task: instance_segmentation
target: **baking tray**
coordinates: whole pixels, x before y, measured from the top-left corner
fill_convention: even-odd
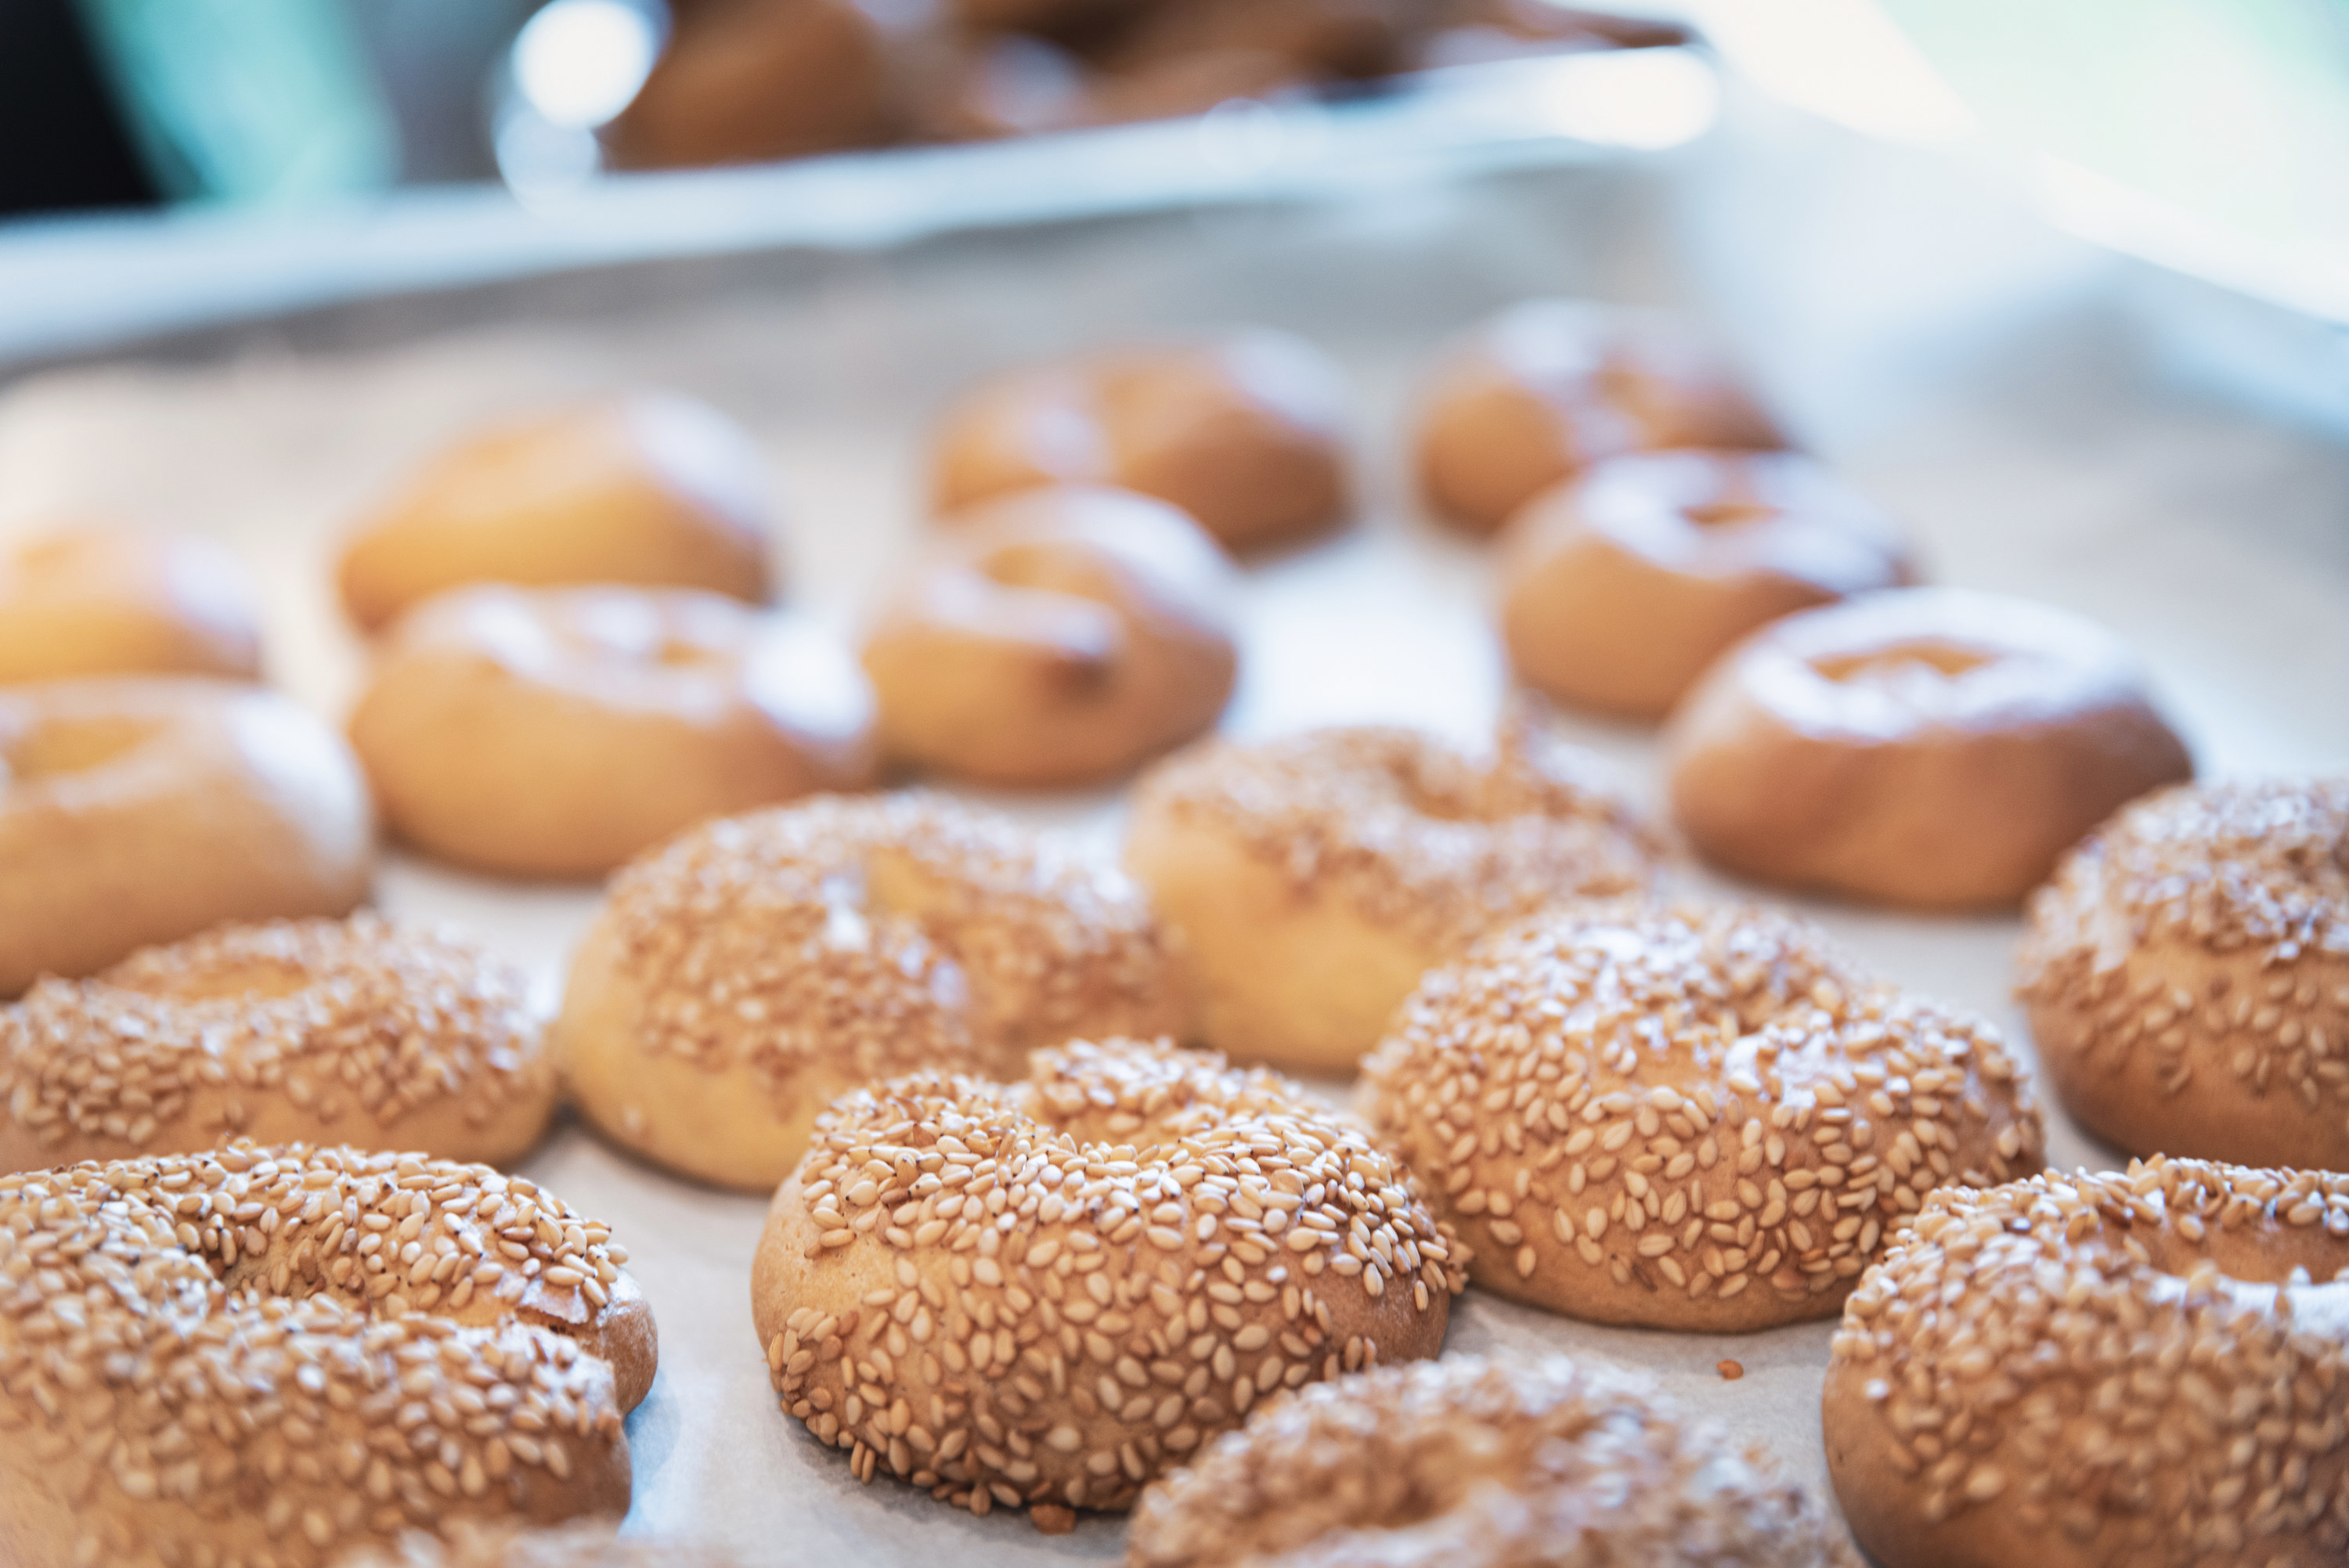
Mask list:
[[[786,508],[789,597],[846,630],[919,533],[920,431],[950,392],[1001,364],[1085,344],[1253,320],[1303,331],[1338,356],[1356,385],[1361,521],[1330,542],[1250,563],[1241,595],[1244,675],[1226,730],[1260,737],[1321,721],[1402,721],[1471,741],[1488,732],[1506,683],[1490,633],[1488,553],[1428,527],[1409,500],[1401,434],[1413,381],[1447,335],[1498,305],[1547,292],[1682,305],[1715,322],[1802,436],[1911,523],[1934,577],[2040,596],[2097,615],[2140,645],[2210,773],[2321,767],[2349,757],[2349,455],[2160,382],[2127,308],[2130,271],[1857,145],[1823,147],[1800,133],[1782,157],[1758,131],[1661,155],[1436,170],[1356,190],[1164,202],[1152,210],[929,233],[900,243],[789,245],[627,260],[254,317],[168,346],[24,375],[0,395],[0,529],[65,506],[104,506],[220,535],[266,577],[274,678],[329,714],[348,705],[362,656],[326,594],[335,531],[436,443],[512,407],[643,383],[689,389],[740,417],[762,443]],[[753,1563],[1031,1563],[1117,1554],[1122,1522],[1087,1516],[1069,1536],[1041,1537],[1016,1514],[974,1519],[890,1481],[866,1486],[774,1407],[750,1320],[747,1274],[764,1205],[667,1178],[565,1123],[525,1165],[528,1174],[616,1225],[661,1326],[660,1376],[629,1426],[636,1478],[628,1532],[719,1539]],[[1558,1349],[1645,1369],[1805,1479],[1824,1485],[1816,1403],[1828,1325],[1727,1337],[1593,1328],[1469,1293],[1454,1312],[1452,1349]],[[533,971],[549,1006],[595,891],[469,877],[392,852],[378,899],[394,914],[453,921]],[[1804,905],[1889,977],[1980,1009],[2022,1037],[2009,994],[2012,919],[1916,917]],[[1118,792],[979,797],[1110,850],[1118,833]],[[1630,727],[1570,726],[1654,800],[1653,738]],[[2050,1153],[2061,1164],[2114,1161],[2055,1115]],[[1729,891],[1691,868],[1684,889]]]

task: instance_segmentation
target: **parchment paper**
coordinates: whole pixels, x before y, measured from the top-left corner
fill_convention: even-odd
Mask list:
[[[739,415],[763,441],[787,511],[791,598],[845,629],[917,531],[920,428],[944,396],[976,374],[1026,355],[1131,335],[1254,319],[1305,330],[1338,356],[1359,384],[1363,515],[1350,533],[1250,567],[1244,595],[1245,676],[1226,729],[1260,737],[1316,721],[1402,720],[1471,739],[1487,732],[1505,682],[1489,630],[1486,557],[1415,518],[1402,483],[1402,420],[1411,378],[1449,331],[1521,294],[1564,290],[1686,303],[1713,314],[1805,437],[1910,521],[1940,579],[2031,593],[2095,614],[2140,645],[2211,772],[2316,767],[2349,758],[2349,469],[2343,452],[2151,381],[2125,267],[2075,248],[1848,149],[1831,180],[1814,153],[1775,166],[1747,144],[1675,163],[1420,187],[1320,206],[1195,213],[959,239],[885,255],[782,257],[751,287],[699,298],[689,268],[576,279],[512,301],[515,321],[452,329],[446,301],[386,301],[283,336],[261,328],[229,360],[71,370],[21,383],[0,399],[0,528],[77,504],[119,508],[231,540],[269,579],[274,677],[327,713],[344,710],[362,663],[326,591],[335,531],[420,455],[486,416],[603,388],[657,382],[699,393]],[[564,1124],[527,1171],[616,1227],[658,1316],[660,1377],[629,1425],[636,1476],[629,1532],[720,1539],[759,1563],[1016,1563],[1116,1554],[1122,1522],[1089,1516],[1066,1538],[1040,1537],[1017,1514],[978,1520],[887,1480],[865,1487],[773,1405],[749,1318],[747,1275],[763,1203],[671,1180]],[[1454,1311],[1452,1348],[1557,1348],[1637,1367],[1823,1485],[1816,1399],[1829,1326],[1715,1337],[1596,1329],[1469,1294]],[[594,889],[502,884],[392,854],[379,899],[394,913],[451,920],[534,970],[550,1006]],[[2022,1027],[2008,995],[2012,920],[1910,918],[1824,906],[1811,911],[1882,973]],[[1026,816],[1115,844],[1115,791],[996,799]],[[1652,738],[1631,727],[1578,727],[1654,798]],[[2057,1115],[2051,1149],[2059,1164],[2113,1162]],[[1801,199],[1773,208],[1757,191],[1774,179]],[[1953,234],[1982,253],[1961,267],[1949,256]]]

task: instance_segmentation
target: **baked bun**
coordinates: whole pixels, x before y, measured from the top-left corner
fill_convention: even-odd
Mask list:
[[[371,877],[373,822],[366,784],[347,748],[326,726],[283,696],[254,686],[197,677],[103,677],[0,690],[0,997],[20,994],[38,975],[88,975],[150,944],[177,940],[226,920],[346,914],[367,896]]]
[[[1591,1321],[1702,1332],[1744,1332],[1828,1316],[1920,1201],[1946,1182],[1985,1185],[2036,1171],[2044,1162],[2043,1119],[2020,1066],[1982,1019],[1869,982],[1805,923],[1755,910],[1627,905],[1548,913],[1486,937],[1462,961],[1427,975],[1364,1069],[1363,1092],[1373,1123],[1474,1248],[1473,1281],[1497,1295]]]
[[[1759,1449],[1742,1449],[1642,1379],[1560,1357],[1489,1358],[1455,1354],[1432,1363],[1391,1367],[1303,1388],[1259,1408],[1245,1426],[1148,1491],[1136,1509],[1124,1563],[1130,1568],[1859,1568],[1838,1524],[1806,1489],[1781,1480]]]
[[[202,1150],[240,1134],[270,1142],[331,1141],[496,1164],[511,1163],[535,1144],[554,1113],[557,1086],[523,974],[447,934],[398,928],[365,913],[347,920],[225,926],[173,945],[145,949],[88,981],[44,980],[0,1016],[0,1170]]]
[[[1883,1568],[2116,1568],[2119,1564],[2210,1568],[2254,1563],[2311,1568],[2349,1560],[2349,1449],[2330,1396],[2349,1373],[2349,1177],[2157,1159],[2122,1171],[2044,1176],[1991,1190],[1937,1191],[1848,1301],[1826,1381],[1823,1413],[1829,1475],[1857,1541]]]
[[[1173,758],[1145,776],[1135,794],[1125,858],[1186,955],[1195,1037],[1231,1055],[1308,1071],[1349,1073],[1427,969],[1455,957],[1487,929],[1564,898],[1623,893],[1646,884],[1656,845],[1626,803],[1593,781],[1587,759],[1552,741],[1522,714],[1505,723],[1493,758],[1470,758],[1418,731],[1373,727],[1324,729],[1255,745],[1214,741]]]
[[[1512,519],[1502,540],[1502,631],[1513,669],[1523,683],[1560,702],[1636,718],[1661,718],[1721,654],[1750,632],[1780,616],[1857,593],[1902,585],[1911,579],[1908,553],[1898,526],[1815,460],[1796,454],[1679,450],[1609,458],[1534,499]]]
[[[1471,534],[1491,534],[1536,495],[1599,460],[1630,452],[1672,448],[1774,449],[1785,444],[1771,419],[1748,396],[1721,356],[1692,326],[1666,315],[1569,300],[1544,299],[1516,305],[1488,321],[1437,365],[1422,394],[1415,454],[1423,495],[1440,519]]]
[[[868,1480],[881,1469],[974,1512],[1030,1506],[1040,1529],[1067,1529],[1069,1509],[1126,1509],[1145,1483],[1280,1388],[1439,1351],[1460,1272],[1449,1242],[1401,1169],[1357,1128],[1274,1076],[1226,1069],[1220,1058],[1125,1040],[1039,1051],[1027,1081],[1010,1086],[936,1072],[850,1093],[820,1119],[806,1160],[775,1194],[751,1280],[757,1331],[781,1404]]]
[[[337,578],[346,610],[362,628],[375,631],[422,599],[461,584],[491,581],[538,586],[599,583],[700,588],[755,602],[770,595],[770,513],[763,464],[747,435],[717,410],[673,394],[634,394],[502,424],[478,433],[440,453],[350,537],[341,559]]]
[[[2349,777],[2231,783],[2163,790],[2128,807],[2073,851],[2029,903],[2019,962],[2021,986],[2044,1068],[2073,1117],[2103,1140],[2134,1154],[2161,1152],[2263,1165],[2349,1171],[2349,1076],[2337,1063],[2349,1034]]]
[[[12,1281],[9,1310],[0,1316],[0,1537],[13,1568],[180,1568],[202,1563],[323,1568],[351,1550],[474,1519],[545,1522],[626,1511],[631,1480],[623,1417],[648,1389],[656,1365],[653,1321],[607,1230],[532,1183],[481,1167],[398,1154],[239,1142],[221,1150],[0,1176],[0,1264]]]
[[[2192,775],[2191,757],[2149,698],[2138,663],[2123,643],[2091,621],[2040,603],[1955,589],[1909,589],[1870,594],[1771,623],[1717,662],[1675,711],[1666,739],[1674,815],[1701,852],[1725,870],[1757,881],[1916,909],[2009,908],[2050,873],[2058,856],[2127,799]]]
[[[887,37],[874,13],[850,0],[753,0],[680,7],[672,38],[634,98],[601,135],[613,163],[626,169],[660,169],[761,162],[874,144],[891,139],[895,124]]]
[[[1139,893],[1118,874],[1074,857],[1004,820],[935,796],[910,794],[860,799],[827,799],[703,825],[620,872],[574,958],[556,1037],[574,1103],[621,1145],[681,1173],[726,1186],[770,1191],[798,1162],[816,1114],[842,1093],[876,1078],[923,1069],[1018,1073],[1029,1048],[1081,1036],[1165,1033],[1179,1007],[1166,946]]]
[[[1242,551],[1294,542],[1334,527],[1349,504],[1343,454],[1344,388],[1338,370],[1317,348],[1290,335],[1255,329],[1185,344],[1117,350],[1032,366],[983,383],[949,409],[936,436],[935,504],[946,514],[1004,492],[1051,484],[1112,485],[1163,499],[1186,511],[1227,548]]]
[[[250,680],[261,674],[259,596],[241,563],[224,548],[202,537],[157,534],[103,523],[74,522],[0,543],[0,684],[91,676],[146,673],[207,675]]]
[[[1212,727],[1230,696],[1238,667],[1229,605],[1236,576],[1218,546],[1179,510],[1132,492],[1053,486],[979,503],[917,566],[880,614],[866,641],[863,660],[878,694],[884,735],[893,756],[929,769],[984,783],[1020,786],[1077,784],[1121,777],[1149,758]]]
[[[484,585],[439,595],[403,617],[388,636],[349,727],[392,830],[429,852],[472,867],[527,876],[594,877],[702,820],[823,790],[862,788],[873,780],[878,752],[872,689],[845,646],[804,620],[705,593],[605,587],[535,590]]]

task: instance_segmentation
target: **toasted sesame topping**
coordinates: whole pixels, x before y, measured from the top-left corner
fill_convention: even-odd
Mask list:
[[[615,1284],[625,1254],[605,1230],[530,1182],[482,1167],[409,1155],[237,1142],[209,1151],[0,1176],[0,1464],[86,1524],[77,1560],[164,1568],[231,1560],[233,1534],[284,1568],[321,1568],[344,1547],[517,1507],[561,1511],[564,1478],[624,1444],[610,1367],[591,1352],[599,1315],[544,1276],[557,1264]]]
[[[418,1110],[454,1099],[476,1126],[523,1099],[552,1096],[552,1078],[523,974],[448,934],[398,927],[364,913],[346,921],[313,920],[223,927],[182,943],[144,950],[91,980],[43,979],[22,1001],[0,1009],[0,1102],[21,1143],[55,1158],[173,1148],[203,1148],[243,1130],[257,1104],[277,1099],[326,1129],[339,1125],[358,1143],[377,1142]]]
[[[1662,1326],[1744,1327],[1827,1315],[1899,1222],[1942,1184],[1988,1185],[2040,1167],[2041,1116],[2014,1060],[1981,1020],[1868,984],[1808,925],[1782,914],[1739,909],[1670,909],[1628,904],[1548,913],[1493,934],[1460,963],[1427,975],[1364,1070],[1375,1121],[1478,1253],[1477,1280],[1493,1289],[1579,1316]]]
[[[1381,727],[1327,728],[1253,745],[1216,742],[1185,752],[1146,775],[1137,790],[1136,811],[1206,823],[1233,835],[1257,859],[1282,869],[1296,887],[1331,886],[1373,920],[1456,949],[1497,923],[1571,896],[1621,893],[1644,886],[1658,844],[1625,800],[1596,781],[1580,755],[1546,734],[1528,710],[1518,709],[1504,723],[1494,758],[1473,758],[1416,731]]]
[[[2349,1163],[2349,777],[2177,788],[2137,801],[2078,847],[2033,900],[2019,960],[2021,994],[2031,1006],[2043,1052],[2102,1074],[2144,1073],[2163,1097],[2256,1102],[2245,1119],[2278,1130],[2294,1124],[2288,1147],[2315,1163]],[[2129,1142],[2117,1123],[2103,1130]]]
[[[1169,1022],[1164,950],[1145,903],[1122,873],[1066,853],[1007,820],[926,793],[823,799],[708,823],[634,863],[615,877],[609,900],[629,966],[647,998],[638,1027],[644,1047],[718,1071],[746,1062],[781,1093],[807,1059],[848,1054],[864,1078],[926,1067],[1017,1061],[1020,1050],[1089,1028],[1156,1030]]]
[[[1694,1422],[1642,1380],[1558,1357],[1517,1360],[1452,1356],[1436,1362],[1381,1369],[1302,1389],[1270,1405],[1146,1493],[1133,1518],[1129,1568],[1319,1568],[1337,1564],[1441,1564],[1447,1568],[1605,1568],[1616,1564],[1737,1564],[1741,1568],[1847,1568],[1855,1563],[1838,1528],[1806,1490],[1780,1480],[1758,1451],[1739,1452],[1717,1429]]]
[[[1462,1253],[1398,1166],[1359,1130],[1269,1074],[1232,1071],[1218,1057],[1128,1040],[1040,1050],[1029,1082],[1009,1086],[932,1072],[844,1096],[820,1122],[812,1150],[779,1197],[761,1253],[759,1318],[771,1375],[784,1408],[850,1455],[861,1480],[885,1470],[959,1507],[1125,1508],[1149,1478],[1243,1416],[1259,1397],[1387,1359],[1433,1355],[1462,1276]]]
[[[2046,1174],[1987,1191],[1940,1189],[1850,1296],[1834,1346],[1828,1408],[1832,1451],[1866,1452],[1907,1482],[1907,1494],[1869,1510],[1937,1524],[1994,1507],[2064,1548],[2063,1562],[2125,1562],[2165,1568],[2194,1564],[2339,1562],[2349,1549],[2349,1425],[2338,1406],[2349,1320],[2335,1277],[2349,1268],[2349,1176],[2154,1159],[2120,1172]]]

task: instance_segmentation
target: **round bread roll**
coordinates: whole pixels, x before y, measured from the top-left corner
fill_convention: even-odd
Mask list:
[[[1090,864],[1002,820],[930,795],[906,794],[861,799],[827,799],[703,825],[622,871],[574,958],[556,1037],[574,1103],[618,1143],[667,1168],[720,1185],[771,1191],[802,1157],[816,1114],[850,1088],[921,1068],[1017,1073],[1029,1048],[1082,1036],[1166,1033],[1179,1012],[1167,948],[1139,893],[1112,870]]]
[[[340,1560],[336,1568],[748,1568],[733,1553],[702,1543],[654,1539],[618,1540],[614,1533],[617,1521],[602,1519],[539,1529],[514,1524],[478,1525],[469,1522],[452,1522],[444,1537],[414,1531],[402,1537],[394,1548],[369,1547]]]
[[[1018,786],[1077,784],[1120,777],[1145,759],[1212,727],[1232,694],[1238,665],[1229,609],[1236,576],[1216,543],[1175,508],[1130,492],[1053,486],[984,502],[947,537],[884,609],[866,641],[863,660],[878,695],[884,737],[890,753],[917,766],[979,782]]]
[[[2074,851],[2030,903],[2019,959],[2021,988],[2044,1068],[2073,1117],[2098,1136],[2132,1154],[2161,1152],[2266,1165],[2349,1171],[2349,1078],[2338,1057],[2349,1037],[2349,777],[2233,783],[2161,791],[2127,808]]]
[[[657,169],[765,161],[882,143],[895,131],[887,36],[874,14],[849,0],[750,0],[746,3],[698,5],[683,12],[667,46],[630,104],[602,134],[612,161],[622,168]]]
[[[1323,531],[1340,521],[1348,502],[1343,451],[1344,389],[1337,368],[1311,345],[1288,335],[1257,329],[1184,344],[1119,350],[1030,366],[981,384],[947,412],[936,438],[935,503],[946,514],[1003,492],[1051,484],[1112,485],[1163,499],[1184,510],[1226,546],[1237,552],[1289,542]]]
[[[204,675],[250,680],[261,674],[259,596],[239,561],[223,547],[200,537],[162,535],[102,523],[77,521],[0,543],[0,684],[107,675],[147,673]]]
[[[250,686],[188,676],[98,678],[0,690],[0,997],[18,995],[40,975],[88,975],[147,944],[177,940],[227,920],[346,914],[368,894],[374,828],[366,784],[347,748],[326,726],[283,696]]]
[[[1781,616],[1864,592],[1899,586],[1910,581],[1909,559],[1897,525],[1815,460],[1795,454],[1684,450],[1628,455],[1605,460],[1538,496],[1515,516],[1503,539],[1501,627],[1513,668],[1524,683],[1561,702],[1637,718],[1661,718],[1721,654],[1750,632]]]
[[[1218,1439],[1193,1464],[1151,1487],[1135,1510],[1126,1568],[1859,1568],[1839,1526],[1807,1489],[1782,1480],[1759,1448],[1743,1449],[1640,1378],[1558,1357],[1491,1358],[1458,1355],[1313,1385],[1260,1408],[1243,1428]]]
[[[1475,1248],[1472,1279],[1497,1295],[1591,1321],[1705,1332],[1742,1332],[1830,1315],[1908,1212],[1940,1185],[2000,1182],[2042,1168],[2043,1117],[2019,1065],[1982,1019],[1868,983],[1803,922],[1755,910],[1623,907],[1547,913],[1486,937],[1463,961],[1427,975],[1364,1070],[1363,1091],[1375,1126]]]
[[[2334,1283],[2349,1264],[2349,1177],[2157,1160],[2118,1172],[2046,1175],[1990,1191],[1945,1189],[1931,1195],[1896,1246],[1851,1296],[1834,1345],[1822,1407],[1829,1473],[1857,1541],[1883,1568],[2111,1568],[2121,1563],[2205,1568],[2250,1563],[2313,1568],[2349,1559],[2349,1448],[2332,1394],[2349,1372],[2349,1284]]]
[[[222,1150],[0,1176],[0,1268],[12,1283],[0,1326],[0,1544],[13,1568],[182,1568],[202,1563],[322,1568],[354,1548],[470,1520],[554,1521],[626,1511],[631,1485],[624,1416],[648,1389],[656,1363],[653,1321],[607,1229],[527,1181],[481,1167],[398,1154],[238,1142]]]
[[[2192,776],[2191,757],[2151,701],[2134,655],[2111,634],[2075,614],[2030,602],[1954,589],[1908,589],[1865,595],[1771,623],[1717,662],[1675,711],[1666,738],[1673,812],[1698,850],[1725,870],[1757,881],[1912,908],[1948,910],[2012,907],[2048,875],[2062,852],[2130,798]]]
[[[0,1170],[202,1150],[239,1134],[271,1142],[332,1141],[497,1164],[511,1163],[535,1144],[554,1113],[557,1086],[522,973],[450,934],[397,928],[365,913],[347,920],[225,926],[177,944],[143,950],[88,981],[44,980],[0,1016]]]
[[[1427,969],[1455,957],[1488,928],[1562,899],[1626,892],[1646,884],[1656,846],[1627,804],[1592,781],[1588,763],[1519,716],[1504,724],[1495,757],[1474,759],[1415,731],[1372,727],[1324,729],[1255,746],[1214,742],[1171,758],[1144,778],[1135,795],[1125,859],[1185,954],[1195,1037],[1232,1056],[1309,1071],[1349,1073]]]
[[[1688,325],[1661,315],[1570,300],[1548,299],[1523,303],[1489,320],[1436,366],[1423,394],[1415,444],[1421,486],[1440,519],[1471,534],[1492,534],[1533,497],[1599,459],[1636,451],[1672,448],[1772,449],[1785,445],[1778,429],[1742,387],[1716,350]]]
[[[1355,1126],[1273,1076],[1227,1070],[1219,1058],[1125,1040],[1040,1051],[1027,1082],[1008,1086],[957,1075],[926,1073],[848,1094],[819,1122],[806,1160],[776,1193],[752,1272],[755,1324],[782,1408],[849,1457],[861,1480],[882,1469],[973,1512],[1029,1506],[1040,1529],[1068,1529],[1072,1508],[1126,1509],[1147,1481],[1241,1418],[1261,1396],[1375,1365],[1436,1355],[1461,1276],[1448,1239],[1401,1169]]]
[[[803,620],[700,592],[601,587],[533,590],[482,584],[423,603],[393,628],[349,727],[391,829],[431,853],[474,867],[532,877],[599,876],[651,845],[702,820],[823,790],[861,788],[873,780],[878,748],[872,689],[845,646]]]
[[[771,512],[762,462],[747,435],[716,409],[673,394],[635,394],[502,424],[477,434],[440,454],[349,539],[339,566],[340,593],[348,614],[364,629],[378,630],[419,601],[461,583],[497,582],[540,586],[596,583],[699,588],[754,601],[766,599],[772,586],[768,560]]]

